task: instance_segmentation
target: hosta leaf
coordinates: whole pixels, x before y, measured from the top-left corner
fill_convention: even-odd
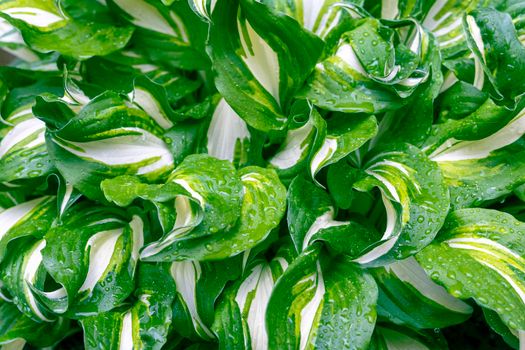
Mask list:
[[[415,331],[409,328],[398,327],[390,324],[382,324],[375,329],[371,344],[369,348],[371,350],[393,350],[397,349],[432,350],[447,350],[448,348],[447,343],[443,336],[430,332]]]
[[[292,106],[290,114],[290,121],[285,139],[277,151],[269,160],[270,165],[275,168],[281,178],[290,177],[294,176],[305,167],[313,152],[320,148],[324,139],[326,132],[326,123],[316,109],[311,105],[303,101],[300,101]]]
[[[39,56],[35,52],[28,48],[19,30],[16,28],[3,18],[0,18],[0,46],[3,50],[16,57],[24,61],[32,62],[38,60]]]
[[[28,236],[33,236],[37,238],[41,238],[46,234],[57,214],[56,202],[56,198],[52,197],[41,197],[17,205],[0,212],[0,262],[3,260],[9,243],[21,237]]]
[[[484,81],[485,77],[491,86],[487,88],[495,100],[514,109],[516,102],[525,92],[525,86],[514,78],[522,74],[525,66],[525,50],[517,35],[512,19],[509,15],[490,8],[480,8],[468,14],[464,21],[469,46],[475,56],[476,70],[474,85],[481,90],[485,86]],[[506,52],[502,56],[501,52]]]
[[[301,254],[290,266],[279,280],[273,290],[268,306],[266,318],[269,342],[269,348],[292,349],[336,348],[341,349],[366,349],[374,328],[376,317],[375,307],[377,295],[377,286],[369,274],[347,260],[339,258],[331,260],[320,257],[321,249],[317,244]]]
[[[359,257],[367,247],[373,244],[378,237],[375,233],[355,222],[335,220],[335,209],[328,194],[319,187],[299,176],[290,183],[288,194],[288,212],[287,217],[288,227],[297,252],[301,252],[317,241],[323,241],[333,253],[343,253],[353,258]]]
[[[238,220],[235,226],[225,231],[193,238],[177,237],[164,247],[162,251],[144,250],[141,255],[143,260],[182,260],[186,259],[205,260],[218,260],[237,255],[246,250],[252,248],[264,240],[279,223],[285,211],[286,191],[274,171],[255,167],[246,167],[237,172],[245,189]]]
[[[283,13],[297,20],[304,28],[322,38],[324,38],[340,23],[349,15],[348,9],[353,10],[355,5],[362,5],[363,0],[346,0],[342,1],[336,0],[322,0],[318,1],[312,0],[302,0],[295,3],[283,0],[262,0],[261,2],[266,4],[275,10]]]
[[[18,72],[12,72],[6,71],[6,77],[14,86],[10,88],[3,103],[3,119],[5,126],[0,131],[0,181],[4,186],[37,185],[53,170],[53,165],[46,149],[45,142],[45,124],[36,118],[32,110],[37,95],[45,91],[51,91],[62,95],[63,90],[58,79],[40,77],[40,81],[36,82],[30,81],[17,81],[17,74],[31,74],[30,70],[23,70]],[[8,76],[14,77],[9,80]]]
[[[452,212],[449,216],[445,225],[435,241],[416,255],[417,259],[433,280],[443,285],[454,296],[464,299],[473,298],[479,305],[497,312],[503,322],[512,330],[516,331],[525,329],[525,290],[524,273],[525,269],[523,233],[525,225],[508,214],[488,209],[463,209]]]
[[[171,304],[174,297],[174,285],[170,278],[166,266],[158,265],[140,264],[138,276],[138,285],[135,295],[137,299],[135,303],[128,308],[121,308],[116,310],[85,318],[81,321],[84,332],[85,345],[87,349],[132,349],[160,349],[166,342],[172,318]]]
[[[0,267],[0,276],[5,289],[7,290],[15,305],[28,317],[37,322],[52,322],[57,319],[43,304],[39,302],[32,290],[32,287],[42,288],[44,284],[46,275],[44,270],[41,268],[42,258],[42,250],[47,242],[43,239],[38,240],[32,237],[24,237],[26,238],[16,240],[11,246],[13,249],[6,256]]]
[[[207,21],[211,21],[211,15],[214,9],[217,2],[217,0],[188,0],[188,2],[193,11]]]
[[[119,210],[93,206],[91,202],[82,202],[69,209],[62,218],[62,223],[53,227],[46,235],[42,252],[43,266],[59,287],[54,290],[45,290],[40,286],[36,286],[35,292],[43,303],[57,313],[66,313],[72,317],[90,315],[106,311],[118,305],[131,294],[134,288],[135,267],[138,261],[139,253],[144,241],[144,222],[140,216],[134,215],[129,219]]]
[[[382,268],[374,269],[372,273],[378,283],[379,293],[377,310],[379,315],[396,324],[403,324],[416,329],[435,328],[442,328],[463,322],[471,316],[472,309],[469,305],[452,296],[441,286],[433,282],[413,257],[393,263]]]
[[[17,349],[16,343],[22,348],[27,343],[37,346],[52,346],[65,337],[71,332],[71,325],[69,321],[63,318],[59,318],[56,322],[48,323],[49,322],[38,323],[32,320],[21,313],[15,305],[0,300],[0,316],[2,321],[0,324],[0,343],[3,349],[13,346],[14,349]]]
[[[486,109],[482,106],[472,115],[460,121],[451,121],[440,127],[436,127],[438,132],[435,139],[440,141],[427,148],[430,158],[439,164],[445,178],[446,183],[451,187],[451,203],[456,208],[460,208],[478,204],[510,193],[517,187],[525,182],[525,178],[521,175],[525,166],[522,160],[523,149],[524,145],[522,137],[525,132],[525,108],[516,114],[503,111],[499,107],[493,106],[482,118],[481,113]],[[483,130],[473,132],[468,129],[474,122],[479,122]],[[453,126],[459,127],[454,132]],[[482,122],[487,123],[486,127]]]
[[[96,55],[105,55],[124,47],[130,39],[134,29],[130,27],[118,27],[103,21],[97,21],[97,15],[92,17],[72,18],[52,1],[46,0],[44,1],[10,1],[0,5],[0,16],[19,29],[25,42],[35,51],[44,52],[57,51],[67,56],[71,56],[77,59],[84,59]],[[98,7],[96,2],[94,7]]]
[[[327,131],[321,146],[314,154],[311,159],[310,166],[310,172],[313,178],[317,172],[324,167],[337,162],[359,148],[377,133],[377,123],[374,116],[364,115],[353,115],[350,117],[344,114],[337,114],[327,121]]]
[[[280,177],[293,177],[307,165],[313,178],[324,167],[337,162],[351,153],[373,137],[377,131],[377,123],[374,116],[364,115],[354,115],[350,116],[340,113],[335,113],[325,120],[313,106],[305,103],[292,106],[291,115],[295,118],[307,117],[306,122],[291,121],[289,127],[286,138],[278,151],[269,161],[271,165],[277,169]]]
[[[483,308],[483,314],[486,321],[493,330],[500,335],[505,341],[508,344],[513,348],[519,348],[520,334],[522,338],[524,333],[523,331],[514,332],[508,328],[495,311],[488,309]]]
[[[173,309],[174,318],[173,320],[174,326],[181,335],[191,338],[198,337],[207,340],[214,340],[215,336],[211,328],[212,323],[215,316],[215,304],[216,300],[222,292],[228,281],[233,280],[239,276],[240,272],[240,259],[234,259],[217,262],[179,261],[171,263],[170,268],[171,276],[175,282],[177,294]]]
[[[23,194],[17,191],[6,191],[4,192],[0,192],[0,213],[5,210],[18,204],[22,202],[24,197]]]
[[[111,0],[111,3],[118,7],[123,12],[123,16],[129,21],[136,26],[152,31],[183,39],[186,34],[186,28],[182,27],[179,17],[157,1],[139,0]]]
[[[123,206],[129,205],[134,199],[138,197],[158,203],[168,202],[172,206],[171,210],[163,204],[164,209],[169,210],[166,215],[159,207],[159,218],[166,234],[160,241],[149,244],[141,254],[143,258],[155,256],[162,257],[177,241],[202,237],[211,235],[215,236],[234,227],[238,219],[242,201],[242,185],[241,180],[231,163],[205,155],[193,155],[186,158],[171,174],[166,185],[146,185],[132,177],[119,177],[102,183],[102,187],[107,199]]]
[[[428,44],[429,46],[427,55],[430,67],[430,76],[428,80],[420,85],[414,92],[407,101],[406,105],[395,111],[387,112],[380,122],[377,138],[372,143],[376,143],[382,140],[386,142],[404,142],[419,146],[423,144],[427,139],[432,129],[432,125],[434,121],[433,112],[436,107],[441,105],[434,102],[443,86],[443,75],[441,71],[441,55],[437,45],[436,40],[431,37]],[[461,100],[460,103],[455,103],[454,106],[463,105],[465,101]]]
[[[204,42],[206,38],[206,26],[192,11],[186,1],[176,1],[170,7],[165,6],[158,1],[144,0],[111,0],[110,3],[123,18],[138,27],[133,37],[132,42],[138,51],[148,57],[150,61],[174,67],[186,69],[207,68],[209,62],[204,52]]]
[[[351,26],[341,37],[332,50],[331,55],[319,64],[310,79],[307,87],[301,92],[300,96],[309,99],[316,105],[329,110],[351,113],[359,112],[370,113],[376,113],[397,109],[404,104],[403,99],[409,97],[419,85],[425,82],[429,77],[432,55],[429,54],[433,46],[431,37],[419,24],[411,22],[401,22],[390,28],[384,25],[378,20],[371,18],[365,18],[351,22]],[[416,34],[404,44],[394,45],[398,33],[394,30],[396,26],[403,26],[414,30]]]
[[[225,292],[219,304],[213,327],[214,331],[217,335],[220,349],[268,349],[268,333],[265,318],[269,299],[275,283],[282,274],[284,270],[272,269],[272,264],[289,264],[283,256],[279,258],[274,259],[271,263],[259,261],[246,269],[243,278]]]
[[[245,121],[239,117],[239,116],[224,99],[221,99],[217,105],[212,115],[211,121],[207,131],[207,142],[206,146],[208,154],[216,158],[227,160],[235,164],[244,164],[248,162],[248,157],[252,147],[252,135]]]
[[[271,12],[266,5],[250,0],[238,1],[217,2],[213,14],[208,45],[208,53],[211,59],[216,76],[215,83],[218,90],[228,103],[248,125],[263,131],[283,129],[287,123],[286,112],[291,98],[315,64],[323,43],[305,31],[291,18]],[[302,57],[298,61],[293,57]]]
[[[56,130],[48,130],[46,134],[46,143],[51,156],[56,166],[65,179],[85,195],[92,199],[101,197],[100,182],[106,178],[110,178],[120,175],[138,175],[145,179],[153,181],[163,177],[173,169],[173,157],[162,137],[164,130],[154,119],[146,114],[140,109],[132,107],[116,94],[106,93],[94,99],[81,110],[79,114],[62,127]],[[112,148],[110,153],[107,147]]]
[[[363,264],[372,263],[376,264],[395,259],[402,259],[414,254],[432,241],[444,222],[449,206],[449,194],[439,168],[419,150],[413,146],[406,144],[386,146],[377,150],[365,159],[363,167],[368,177],[353,185],[359,191],[370,191],[369,186],[377,186],[381,192],[381,196],[386,212],[386,227],[382,238],[366,253],[360,257],[356,261]]]
[[[440,50],[445,58],[451,56],[458,54],[460,52],[467,50],[466,39],[462,24],[463,16],[485,2],[477,0],[471,1],[460,1],[447,0],[443,1],[436,1],[428,5],[424,2],[420,2],[426,9],[422,25],[434,34],[439,43]]]

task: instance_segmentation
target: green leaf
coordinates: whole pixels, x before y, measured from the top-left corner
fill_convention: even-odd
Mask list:
[[[71,18],[51,0],[42,1],[10,1],[0,6],[0,16],[20,30],[24,40],[33,50],[45,53],[53,51],[57,51],[64,55],[73,57],[77,59],[85,59],[95,55],[105,55],[124,47],[130,39],[134,29],[130,27],[118,27],[104,21],[97,21],[98,16],[79,18]]]
[[[140,109],[131,107],[120,97],[112,93],[106,93],[94,99],[83,108],[80,113],[58,130],[47,130],[46,135],[46,143],[50,154],[56,166],[64,178],[90,199],[99,199],[103,198],[99,187],[102,180],[120,175],[138,175],[142,178],[153,182],[164,177],[174,168],[173,157],[162,137],[164,132],[163,128],[151,117],[146,114]],[[111,152],[106,148],[111,147]]]
[[[216,76],[215,83],[218,90],[228,103],[249,126],[262,131],[281,130],[287,125],[286,112],[291,98],[302,84],[315,64],[322,48],[322,42],[304,30],[293,20],[289,17],[271,12],[265,5],[252,0],[246,0],[236,1],[217,2],[213,13],[208,45],[208,53],[211,59]],[[303,57],[299,61],[291,59],[293,57]]]
[[[484,81],[485,77],[490,85],[487,89],[495,100],[513,109],[516,103],[525,92],[525,86],[516,76],[522,75],[525,65],[525,49],[519,39],[514,26],[513,21],[509,14],[503,13],[491,8],[480,8],[466,15],[464,25],[468,44],[475,57],[476,74],[473,85],[482,90],[485,86]]]
[[[304,28],[323,39],[327,37],[333,29],[337,27],[342,22],[349,17],[352,11],[357,11],[356,6],[361,6],[364,0],[345,0],[341,1],[337,0],[303,1],[294,3],[284,0],[262,0],[261,2],[266,4],[275,10],[291,17],[298,21]]]
[[[365,158],[363,169],[368,176],[353,186],[358,190],[367,192],[376,186],[381,192],[381,196],[386,212],[386,225],[383,236],[371,249],[354,261],[364,264],[380,264],[388,261],[403,259],[416,253],[432,241],[443,224],[449,207],[449,194],[440,171],[436,164],[431,161],[416,147],[406,144],[384,146],[376,150]]]
[[[430,36],[419,24],[410,21],[394,23],[389,27],[382,24],[379,20],[370,17],[351,21],[331,50],[330,56],[317,65],[314,74],[310,77],[308,86],[300,92],[299,96],[308,99],[316,105],[329,110],[350,113],[378,113],[397,109],[405,103],[403,99],[409,97],[419,85],[425,82],[429,78],[432,54],[428,51],[432,48]],[[404,44],[394,45],[397,39],[396,27],[405,27],[409,30],[413,30],[416,34]]]
[[[201,338],[205,340],[214,340],[215,336],[211,329],[212,323],[215,316],[215,304],[216,300],[223,291],[228,281],[238,278],[240,274],[240,259],[231,259],[218,262],[178,261],[171,263],[170,268],[171,278],[175,281],[177,294],[175,302],[173,305],[173,325],[181,335],[190,338]]]
[[[339,258],[331,260],[320,257],[321,250],[319,246],[315,246],[300,255],[290,266],[279,280],[273,290],[267,309],[266,319],[269,342],[269,348],[292,349],[336,348],[341,349],[367,349],[375,325],[376,315],[375,307],[377,295],[377,287],[372,277],[367,273],[347,260]]]
[[[171,305],[174,298],[174,283],[170,280],[169,273],[165,265],[157,265],[141,264],[139,269],[138,286],[135,295],[137,299],[135,303],[128,308],[123,308],[82,319],[81,323],[84,330],[84,341],[87,349],[100,349],[102,345],[104,349],[120,349],[124,348],[143,349],[161,349],[166,342],[172,318]]]
[[[378,283],[379,293],[377,310],[379,315],[394,323],[417,329],[423,329],[442,328],[463,322],[469,318],[473,309],[467,304],[453,297],[441,286],[433,282],[413,257],[390,264],[383,268],[373,269],[372,274]]]
[[[513,331],[523,330],[525,326],[525,282],[524,278],[525,267],[523,234],[525,225],[508,214],[488,209],[463,209],[452,212],[449,216],[445,225],[435,241],[416,255],[417,259],[433,280],[445,286],[449,293],[461,299],[473,298],[482,307],[495,311],[506,325]]]
[[[488,309],[483,308],[483,314],[487,323],[488,323],[490,327],[504,339],[507,344],[514,348],[519,348],[519,334],[524,332],[517,331],[513,332],[503,323],[501,319],[495,311]]]
[[[24,236],[32,236],[38,238],[42,238],[47,232],[56,216],[57,211],[55,198],[47,196],[35,199],[13,206],[1,212],[0,213],[0,262],[2,261],[7,252],[8,243]]]
[[[225,231],[199,237],[177,238],[173,240],[160,251],[152,255],[150,251],[144,250],[141,256],[142,260],[218,260],[234,256],[254,247],[268,237],[271,231],[276,228],[284,214],[286,202],[286,191],[274,171],[255,167],[247,167],[237,171],[244,188],[244,194],[238,220],[235,226]]]
[[[382,324],[375,329],[371,344],[369,350],[392,350],[401,348],[406,349],[431,350],[447,350],[448,348],[446,340],[443,336],[436,334],[432,331],[422,332],[424,331],[415,331],[409,328],[400,327],[389,324]]]
[[[2,344],[4,349],[10,346],[17,349],[16,344],[19,344],[22,348],[26,342],[36,346],[53,346],[66,336],[73,330],[69,321],[63,318],[59,318],[56,322],[48,323],[46,322],[38,323],[25,316],[19,311],[15,305],[0,300],[0,316],[2,321],[0,324],[0,344]]]
[[[282,274],[282,270],[272,269],[271,264],[281,264],[277,257],[272,263],[258,261],[245,270],[243,277],[233,286],[226,290],[218,306],[213,328],[217,335],[220,349],[253,349],[268,348],[268,333],[265,320],[266,312],[271,293],[275,283]],[[281,260],[285,264],[289,263],[285,260]]]
[[[134,282],[135,270],[139,257],[139,252],[144,242],[144,221],[139,215],[133,215],[128,219],[127,215],[119,210],[93,206],[92,202],[82,202],[69,209],[62,218],[61,224],[53,226],[46,235],[41,255],[44,268],[56,283],[57,289],[47,290],[40,286],[35,286],[39,299],[55,312],[73,317],[92,315],[107,311],[122,303],[133,291],[135,286]]]
[[[503,111],[499,107],[494,107],[484,116],[480,116],[485,108],[481,107],[472,115],[459,121],[450,120],[438,129],[438,134],[434,140],[441,140],[426,148],[432,160],[438,163],[443,173],[446,182],[451,188],[451,204],[456,208],[461,208],[479,204],[508,194],[525,182],[525,178],[522,175],[524,166],[522,154],[524,145],[522,137],[525,132],[525,108],[516,114]],[[479,125],[481,130],[472,132],[468,128],[473,125]],[[453,126],[459,126],[456,130],[452,131]],[[490,124],[493,119],[494,123]]]

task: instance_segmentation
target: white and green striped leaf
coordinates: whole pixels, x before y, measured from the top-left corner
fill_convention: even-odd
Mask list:
[[[462,209],[452,212],[449,216],[445,225],[435,241],[416,255],[417,260],[434,281],[442,285],[454,296],[463,299],[473,298],[480,306],[495,311],[505,325],[516,332],[525,330],[525,277],[524,224],[508,214],[488,209]]]
[[[354,261],[363,264],[378,264],[395,259],[400,260],[416,253],[432,241],[443,224],[449,207],[449,194],[441,173],[437,165],[428,159],[419,149],[407,144],[399,144],[377,149],[365,159],[363,169],[368,176],[353,186],[358,190],[368,192],[372,186],[379,188],[386,213],[386,226],[382,238],[364,254]]]
[[[5,183],[18,183],[24,180],[29,180],[46,176],[52,171],[53,166],[47,152],[45,144],[45,124],[33,116],[31,109],[31,104],[20,107],[13,112],[4,120],[10,127],[0,130],[0,167],[2,171],[0,175],[0,182]]]
[[[269,342],[269,349],[314,349],[321,348],[354,349],[367,349],[375,325],[376,317],[375,307],[377,295],[377,287],[372,277],[350,261],[340,258],[331,259],[322,257],[320,246],[316,245],[302,253],[287,269],[274,288],[267,308],[266,319]]]
[[[107,8],[97,2],[93,2],[88,5],[91,11],[86,11],[84,17],[79,18],[67,14],[59,4],[50,0],[37,1],[8,1],[0,4],[0,16],[19,30],[25,42],[34,51],[45,53],[56,51],[64,55],[80,59],[85,59],[95,55],[105,55],[124,47],[130,39],[134,28],[113,25],[97,18],[107,16]]]
[[[350,113],[362,112],[371,114],[394,110],[402,106],[418,87],[429,79],[432,62],[432,53],[435,48],[434,40],[417,22],[405,21],[386,26],[376,19],[365,18],[353,21],[331,49],[328,57],[318,64],[306,87],[302,90],[299,96],[310,100],[313,104],[328,110]],[[398,32],[405,28],[414,34],[403,39]],[[398,40],[403,43],[395,45]]]
[[[143,184],[135,178],[129,177],[119,177],[102,183],[102,187],[107,199],[123,206],[129,205],[136,197],[162,204],[159,208],[159,218],[166,234],[161,240],[152,243],[145,247],[141,254],[142,258],[150,258],[161,259],[177,241],[208,236],[218,236],[235,226],[238,219],[242,201],[242,183],[233,166],[230,162],[214,158],[207,155],[193,155],[188,157],[173,171],[165,185],[149,185]]]
[[[0,318],[2,321],[0,324],[0,346],[4,349],[22,349],[27,343],[36,346],[52,346],[68,335],[72,330],[71,323],[64,318],[60,318],[56,321],[51,323],[47,322],[38,323],[22,314],[14,304],[0,301]]]
[[[211,16],[217,3],[217,0],[187,0],[190,5],[193,11],[206,21],[211,21]]]
[[[101,198],[101,192],[99,187],[102,180],[120,175],[137,175],[144,179],[152,181],[162,178],[168,174],[174,167],[174,162],[172,154],[163,138],[164,129],[155,120],[140,109],[132,107],[124,100],[112,93],[108,93],[95,98],[89,103],[72,119],[65,125],[55,130],[48,130],[46,134],[47,146],[52,158],[63,177],[85,195],[90,198]]]
[[[293,18],[306,29],[323,39],[346,18],[354,13],[362,11],[356,6],[361,6],[364,1],[360,0],[303,0],[292,2],[284,0],[260,0],[260,2],[268,5],[277,11],[285,14]]]
[[[226,291],[218,307],[213,329],[217,335],[220,349],[241,349],[260,350],[269,349],[268,328],[266,322],[266,314],[269,300],[275,283],[282,274],[284,269],[272,269],[272,264],[283,264],[288,265],[288,261],[283,257],[278,257],[270,263],[264,261],[255,263],[245,271],[243,278]]]
[[[288,105],[293,95],[303,82],[314,65],[322,47],[321,41],[308,33],[289,17],[274,13],[265,5],[252,0],[217,1],[213,14],[208,45],[208,53],[212,61],[213,68],[217,75],[215,81],[217,88],[226,101],[247,124],[256,129],[264,131],[281,130],[286,126]],[[299,61],[290,59],[292,57],[304,57]],[[275,40],[278,35],[280,40]]]
[[[49,196],[35,199],[13,206],[1,212],[0,213],[0,262],[2,261],[7,252],[8,244],[13,241],[25,236],[32,236],[38,238],[42,238],[51,226],[57,214],[56,198]]]
[[[29,62],[33,62],[38,60],[39,58],[37,54],[29,48],[27,47],[21,34],[19,30],[3,18],[0,18],[0,46],[3,50],[16,57],[22,60]]]
[[[171,277],[175,281],[177,296],[173,305],[174,323],[173,325],[181,335],[192,338],[197,337],[207,341],[215,340],[216,336],[212,329],[212,324],[216,316],[216,301],[222,293],[229,280],[233,280],[239,276],[241,267],[239,258],[217,262],[179,261],[171,263],[170,268]]]
[[[230,229],[198,237],[183,237],[174,240],[160,252],[152,250],[155,254],[150,256],[152,244],[142,251],[142,260],[181,260],[185,259],[208,260],[218,260],[234,256],[254,247],[268,237],[272,230],[276,228],[285,212],[286,200],[286,191],[274,171],[251,166],[241,169],[238,173],[244,189],[244,193],[237,223]]]
[[[42,254],[42,266],[59,287],[53,290],[44,289],[43,286],[36,286],[34,291],[41,302],[45,303],[53,312],[61,314],[66,313],[71,317],[86,316],[104,312],[120,304],[134,289],[135,268],[139,259],[139,252],[144,243],[144,222],[140,216],[134,215],[129,219],[119,210],[93,206],[91,202],[81,202],[66,212],[62,218],[62,223],[54,227],[46,234]]]
[[[456,208],[466,207],[479,204],[510,193],[516,188],[525,182],[525,178],[522,174],[525,167],[523,160],[524,149],[523,138],[525,131],[525,109],[521,109],[519,113],[506,111],[500,107],[494,106],[492,102],[487,102],[471,115],[461,121],[452,120],[436,127],[435,139],[429,139],[429,145],[427,149],[431,159],[437,163],[442,171],[446,182],[450,186],[451,196],[451,204]],[[483,126],[477,131],[471,131],[470,125],[474,122]]]
[[[151,0],[108,0],[108,4],[123,19],[136,27],[132,41],[136,51],[146,56],[151,63],[177,68],[190,69],[208,69],[209,61],[206,56],[204,48],[207,35],[207,26],[192,9],[188,1],[172,1],[169,7],[159,1]]]
[[[279,222],[285,210],[285,190],[274,171],[255,167],[248,167],[236,171],[230,162],[216,159],[207,155],[193,155],[186,158],[173,172],[165,185],[145,185],[135,178],[123,176],[103,182],[102,187],[107,199],[121,206],[129,205],[134,199],[139,198],[154,202],[158,207],[159,219],[165,233],[161,239],[146,246],[141,253],[141,259],[150,261],[197,260],[213,260],[222,259],[236,255],[256,245],[266,238]]]
[[[110,2],[119,8],[123,12],[124,17],[134,25],[151,31],[164,34],[188,43],[188,38],[187,29],[178,14],[156,1],[140,0],[110,0]]]
[[[4,289],[7,290],[15,305],[28,317],[37,322],[44,322],[49,323],[54,322],[57,318],[47,307],[38,300],[32,289],[34,287],[38,288],[43,286],[46,276],[45,271],[41,268],[42,264],[42,250],[46,245],[45,239],[36,239],[32,237],[24,237],[26,238],[16,240],[11,246],[13,249],[6,256],[0,269],[0,276],[4,285]]]
[[[375,136],[378,130],[377,122],[375,117],[370,115],[355,115],[350,118],[346,115],[342,114],[335,114],[327,123],[326,135],[320,147],[313,155],[310,161],[310,173],[313,179],[322,168],[335,163],[349,155]]]
[[[357,258],[380,238],[375,232],[363,226],[356,222],[335,220],[336,210],[328,194],[318,186],[298,175],[290,184],[288,192],[288,207],[287,216],[288,228],[296,250],[300,253],[316,242],[322,241],[333,254],[344,254],[351,258]],[[346,190],[350,190],[351,184],[345,184]]]
[[[170,280],[169,273],[165,265],[156,265],[140,264],[138,276],[138,286],[135,293],[136,299],[133,305],[82,319],[81,323],[84,331],[84,338],[86,349],[98,349],[102,347],[109,350],[160,349],[164,346],[168,339],[168,334],[172,319],[171,305],[174,298],[174,284]]]
[[[239,117],[239,116],[224,99],[221,99],[217,105],[212,115],[211,121],[207,131],[207,141],[206,148],[208,154],[216,158],[230,161],[235,164],[243,163],[247,162],[252,140],[252,136],[245,121]]]
[[[372,273],[378,284],[379,292],[377,311],[379,315],[394,323],[404,325],[418,329],[425,329],[442,328],[461,323],[470,317],[472,310],[471,306],[452,296],[441,286],[432,281],[414,258],[410,258],[392,263],[382,268],[374,269]]]
[[[525,93],[525,85],[514,77],[523,74],[525,59],[525,49],[519,38],[513,23],[513,18],[508,14],[489,8],[480,8],[471,12],[464,18],[463,25],[465,29],[467,43],[474,56],[475,64],[475,75],[473,85],[482,91],[486,85],[490,85],[485,90],[489,91],[492,98],[496,101],[511,108],[515,108],[516,104]],[[502,56],[499,52],[507,52]]]
[[[300,101],[293,104],[290,113],[290,121],[285,139],[277,151],[269,159],[270,166],[276,170],[281,178],[293,177],[299,172],[306,167],[308,162],[312,155],[320,146],[326,133],[326,123],[316,109],[310,104],[304,101]]]

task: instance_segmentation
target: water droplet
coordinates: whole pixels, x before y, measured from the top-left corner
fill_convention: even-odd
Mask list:
[[[33,171],[29,171],[28,174],[29,177],[36,177],[40,176],[42,172],[39,170],[31,170]]]

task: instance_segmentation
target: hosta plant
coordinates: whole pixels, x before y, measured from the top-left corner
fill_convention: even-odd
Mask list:
[[[11,64],[0,68],[0,349],[170,349],[174,350],[441,349],[525,349],[525,0],[504,0],[0,0],[0,48],[11,55]]]

